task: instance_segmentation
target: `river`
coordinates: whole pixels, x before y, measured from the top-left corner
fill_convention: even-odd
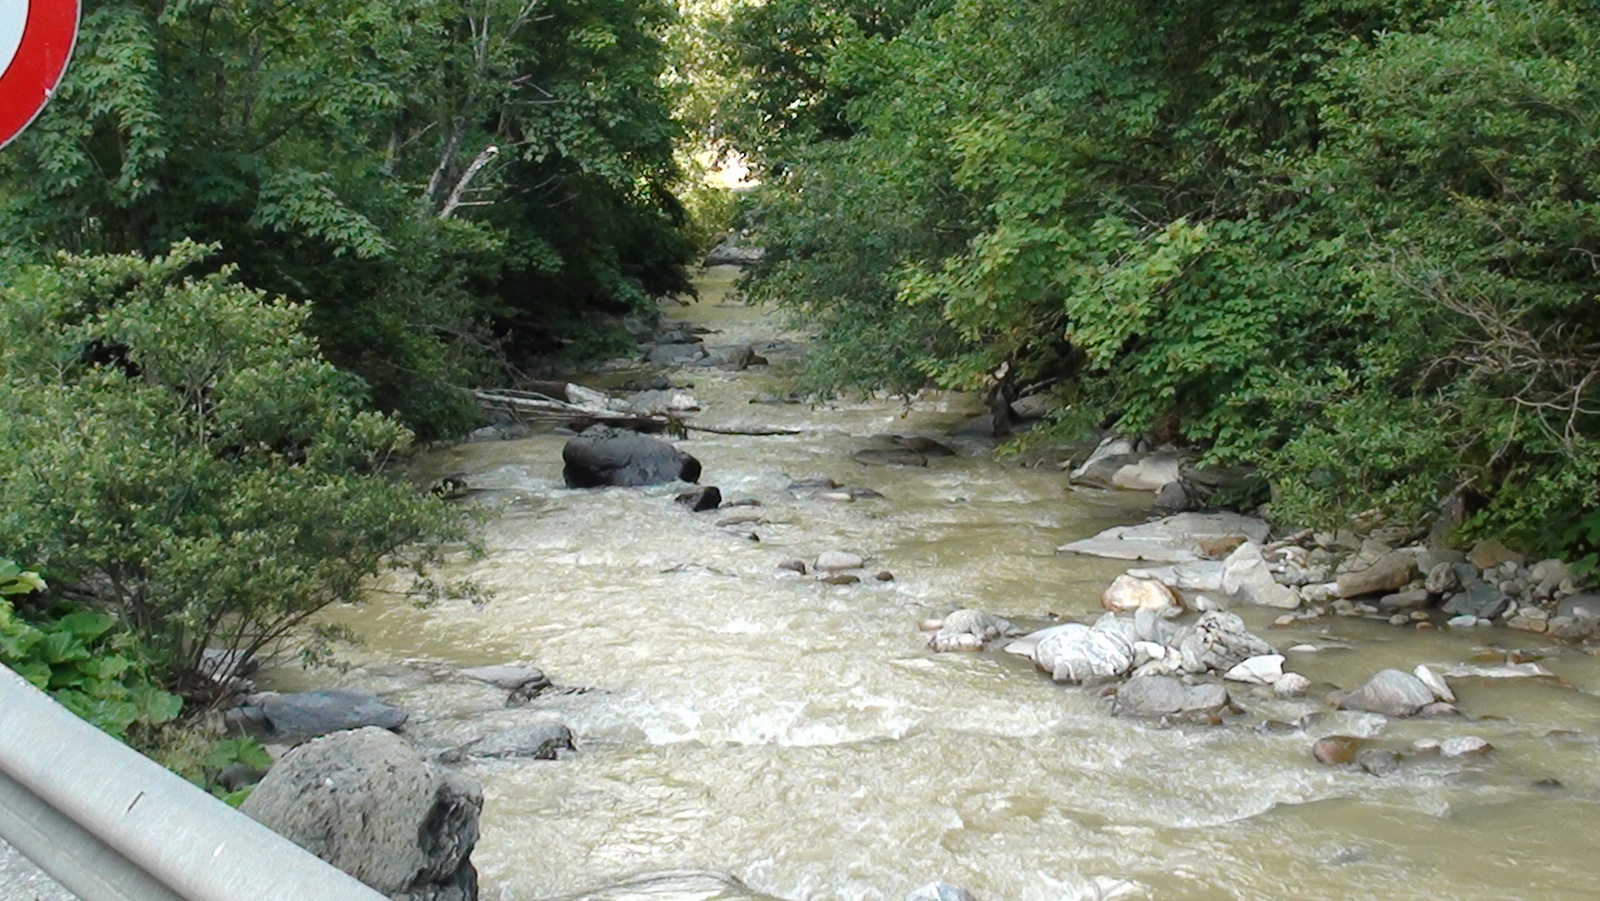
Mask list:
[[[453,447],[421,462],[420,478],[460,470],[499,510],[484,532],[486,555],[456,567],[495,592],[484,606],[451,600],[423,609],[383,598],[333,616],[366,637],[348,684],[371,684],[385,662],[424,660],[466,665],[526,660],[563,685],[592,689],[534,701],[572,726],[579,750],[553,762],[483,762],[466,767],[485,787],[482,837],[474,856],[486,899],[547,900],[653,872],[688,869],[728,872],[761,894],[798,901],[894,901],[934,878],[965,886],[981,901],[1046,901],[1106,897],[1169,899],[1590,899],[1600,884],[1600,697],[1596,658],[1537,635],[1495,629],[1422,631],[1339,617],[1272,629],[1272,611],[1240,610],[1251,627],[1290,653],[1288,666],[1319,683],[1307,699],[1242,698],[1246,713],[1217,728],[1114,719],[1097,691],[1055,685],[1026,660],[1001,652],[932,654],[917,622],[974,606],[1030,626],[1098,611],[1100,593],[1124,564],[1055,554],[1057,544],[1146,517],[1149,495],[1070,490],[1061,472],[997,464],[983,444],[955,442],[960,455],[908,470],[860,467],[848,456],[877,432],[937,436],[980,407],[975,398],[953,394],[819,406],[749,404],[750,397],[785,387],[775,375],[684,371],[710,425],[799,427],[798,437],[693,436],[679,444],[704,463],[703,483],[760,502],[756,542],[672,503],[673,489],[568,491],[561,483],[561,435]],[[1537,656],[1563,680],[1453,678],[1463,718],[1411,722],[1326,710],[1319,697],[1332,687],[1353,688],[1382,666],[1494,664],[1515,648]],[[1497,747],[1480,760],[1413,762],[1387,778],[1315,763],[1309,746],[1331,733],[1377,735],[1391,743],[1474,734]],[[669,315],[718,330],[712,344],[775,338],[771,317],[725,299],[729,273],[712,271],[700,301]],[[837,549],[861,554],[894,579],[833,586],[778,569],[781,562]],[[848,503],[792,495],[788,483],[813,476],[874,488],[885,496]],[[420,715],[449,716],[447,698],[414,691],[404,699]],[[337,672],[277,673],[279,686],[340,682]]]

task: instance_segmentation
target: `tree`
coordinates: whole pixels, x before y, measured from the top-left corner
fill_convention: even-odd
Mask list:
[[[675,128],[655,79],[663,66],[659,36],[672,11],[662,0],[465,0],[299,4],[90,0],[74,65],[46,114],[0,161],[0,246],[35,262],[54,252],[160,254],[184,238],[219,244],[216,263],[234,266],[242,284],[316,305],[307,322],[331,361],[367,380],[378,408],[399,413],[426,435],[459,434],[476,412],[453,387],[485,377],[495,356],[549,349],[551,328],[596,308],[629,309],[658,292],[683,288],[688,247],[675,233],[679,210],[669,190]]]

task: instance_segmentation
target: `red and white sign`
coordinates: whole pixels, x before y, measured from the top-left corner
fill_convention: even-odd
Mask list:
[[[0,0],[0,147],[4,147],[35,119],[53,94],[66,70],[77,32],[80,13],[80,0]]]

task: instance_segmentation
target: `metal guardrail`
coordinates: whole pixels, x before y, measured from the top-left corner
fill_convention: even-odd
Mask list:
[[[0,835],[84,901],[385,901],[382,895],[79,719],[4,666],[0,666]]]

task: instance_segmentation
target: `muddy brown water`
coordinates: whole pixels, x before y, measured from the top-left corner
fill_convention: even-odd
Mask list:
[[[978,443],[921,471],[861,467],[848,458],[873,433],[936,435],[979,409],[975,398],[952,394],[816,407],[748,404],[757,393],[784,389],[781,373],[684,372],[709,424],[803,428],[796,437],[693,436],[682,443],[726,497],[759,500],[756,543],[714,525],[726,513],[691,514],[672,502],[673,489],[570,491],[561,486],[561,435],[455,447],[421,461],[418,478],[461,470],[498,511],[484,533],[486,556],[454,565],[496,593],[486,606],[450,600],[424,610],[382,596],[333,616],[366,637],[355,662],[534,663],[559,684],[594,689],[534,702],[573,727],[580,749],[558,761],[470,763],[487,796],[476,861],[487,900],[530,901],[566,896],[670,869],[727,872],[760,893],[784,899],[894,900],[933,878],[964,885],[982,901],[1055,901],[1111,897],[1167,899],[1592,899],[1600,892],[1600,666],[1593,657],[1534,635],[1494,629],[1421,631],[1340,618],[1274,630],[1269,611],[1242,611],[1250,625],[1288,653],[1288,666],[1319,683],[1309,699],[1275,700],[1241,694],[1246,713],[1221,727],[1172,727],[1113,718],[1097,692],[1060,686],[1004,652],[933,655],[916,623],[970,605],[1034,626],[1056,615],[1093,616],[1102,590],[1124,564],[1055,554],[1057,544],[1144,517],[1149,496],[1069,490],[1060,472],[1003,467]],[[1423,723],[1328,711],[1317,698],[1334,686],[1353,688],[1382,666],[1485,664],[1512,648],[1539,653],[1561,680],[1453,678],[1464,717]],[[1497,747],[1486,759],[1414,762],[1388,778],[1317,765],[1308,750],[1318,736],[1364,734],[1400,748],[1414,739],[1479,734]],[[775,337],[769,317],[725,299],[728,272],[710,273],[700,301],[672,315],[719,330],[713,344]],[[778,563],[834,549],[860,553],[895,580],[834,587],[779,571]],[[886,497],[848,503],[796,497],[785,486],[808,476],[871,487]],[[353,674],[276,672],[280,687],[362,682]],[[415,716],[450,716],[447,698],[407,697]],[[688,889],[639,894],[622,885],[610,897],[714,897]]]

